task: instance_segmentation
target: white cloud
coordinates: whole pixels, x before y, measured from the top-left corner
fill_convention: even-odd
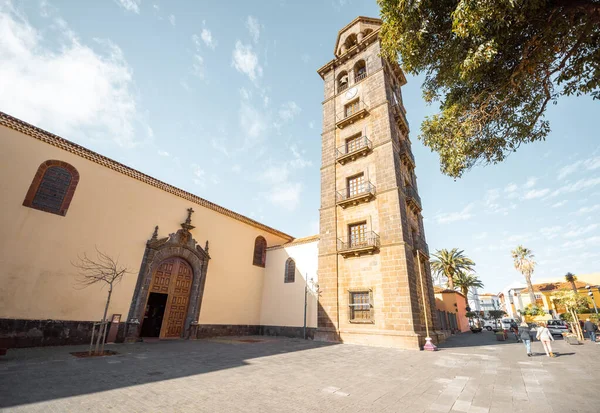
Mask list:
[[[240,173],[242,168],[241,167],[239,164],[236,164],[232,166],[232,171],[236,173]]]
[[[303,53],[301,56],[301,58],[302,62],[306,64],[306,63],[310,62],[311,58],[309,54],[307,53]]]
[[[170,155],[170,153],[166,151],[160,150],[158,151],[158,155],[166,157],[169,157]]]
[[[199,186],[204,187],[206,186],[206,174],[204,170],[198,165],[196,164],[192,164],[193,174],[195,177],[193,180],[194,183]]]
[[[295,116],[296,116],[301,112],[301,108],[293,101],[289,101],[281,105],[278,113],[280,118],[284,121],[288,121],[293,120]]]
[[[97,43],[104,53],[98,53],[81,42],[62,19],[58,18],[51,29],[59,32],[59,43],[57,49],[51,49],[46,40],[48,33],[41,34],[10,6],[5,3],[0,9],[0,62],[0,108],[14,116],[74,140],[81,135],[98,140],[111,139],[120,145],[130,147],[136,143],[135,128],[144,124],[137,112],[137,103],[134,96],[132,71],[126,61],[120,48],[109,41],[96,39]]]
[[[488,232],[483,232],[479,234],[474,236],[473,238],[476,240],[482,240],[487,238],[488,236]]]
[[[255,44],[256,43],[257,43],[259,39],[261,26],[256,18],[252,16],[248,16],[246,22],[246,27],[250,33],[251,36]]]
[[[525,184],[524,183],[524,188],[529,189],[527,188],[532,188],[536,183],[538,179],[539,178],[533,177],[529,177]]]
[[[139,14],[140,10],[141,0],[115,0],[116,3],[126,10],[129,11]]]
[[[265,114],[255,109],[250,103],[243,101],[239,113],[239,122],[242,131],[245,131],[246,135],[244,141],[244,150],[259,143],[265,139],[265,132],[267,131],[269,122]]]
[[[525,199],[527,200],[540,198],[545,196],[550,193],[550,189],[545,188],[545,189],[536,190],[534,189],[530,190],[525,193],[524,198]]]
[[[211,31],[205,28],[204,27],[201,33],[201,38],[205,45],[210,48],[214,50],[216,47],[216,41],[213,39]]]
[[[563,179],[572,174],[580,170],[586,171],[590,171],[595,170],[600,168],[600,156],[594,156],[587,159],[577,161],[560,169],[558,175],[558,179]]]
[[[572,241],[568,241],[562,244],[562,249],[577,249],[593,247],[600,245],[600,236],[594,236],[583,239],[579,239]]]
[[[593,225],[589,225],[582,227],[574,228],[564,234],[564,237],[571,238],[580,237],[580,236],[596,230],[599,226],[598,224],[591,224]]]
[[[168,19],[171,25],[174,26],[176,25],[176,19],[174,15],[172,14],[170,15],[169,15]]]
[[[239,72],[248,76],[252,82],[256,81],[258,77],[262,76],[262,68],[259,63],[257,55],[255,54],[251,45],[244,45],[238,39],[232,54],[232,66]]]
[[[504,190],[505,193],[510,193],[514,192],[518,189],[518,185],[514,184],[515,183],[511,183],[505,187]]]
[[[562,231],[562,227],[560,226],[554,226],[550,227],[545,227],[540,229],[540,233],[545,237],[549,239],[551,239],[556,238],[561,231]]]
[[[270,192],[266,196],[267,200],[277,206],[283,207],[289,211],[295,210],[299,203],[302,190],[302,183],[287,183],[283,185],[274,186]]]
[[[201,79],[205,78],[204,60],[201,55],[195,54],[193,59],[192,70],[192,74],[197,77]]]
[[[579,215],[583,215],[588,214],[592,212],[599,211],[600,209],[600,204],[596,204],[598,205],[595,205],[587,207],[583,207],[578,210],[575,214]]]
[[[314,121],[310,121],[308,124],[308,126],[310,129],[314,129],[315,125]]]
[[[252,94],[249,90],[243,87],[240,90],[240,95],[243,100],[248,100],[251,98]]]
[[[439,224],[449,223],[468,220],[473,216],[470,211],[474,208],[474,204],[472,203],[464,207],[463,210],[457,212],[441,213],[436,214],[433,218]]]
[[[557,202],[550,206],[553,208],[557,208],[565,205],[568,201],[565,200]]]
[[[215,138],[211,139],[211,147],[224,155],[229,158],[230,157],[230,153],[226,146],[221,142]]]
[[[563,186],[552,192],[551,196],[556,196],[565,193],[569,193],[576,192],[594,187],[600,184],[600,176],[595,178],[587,178],[581,179],[573,183],[569,183]]]

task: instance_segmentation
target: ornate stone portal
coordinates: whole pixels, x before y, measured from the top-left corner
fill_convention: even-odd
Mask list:
[[[193,277],[187,313],[181,338],[188,338],[194,334],[190,332],[191,328],[197,325],[201,306],[207,271],[208,264],[210,257],[208,253],[208,240],[204,249],[200,247],[190,232],[195,227],[191,225],[191,216],[193,209],[189,207],[186,221],[181,224],[181,229],[165,238],[158,238],[158,226],[156,226],[153,235],[147,242],[128,316],[126,335],[126,341],[130,342],[138,340],[140,336],[141,323],[143,319],[146,305],[153,276],[161,263],[167,259],[177,257],[186,261],[192,269]]]

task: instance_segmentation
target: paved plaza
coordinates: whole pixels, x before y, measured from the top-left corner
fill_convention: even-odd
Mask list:
[[[536,356],[528,359],[522,344],[513,341],[497,342],[491,332],[453,336],[435,353],[346,345],[333,345],[300,340],[262,337],[110,345],[110,349],[119,352],[116,356],[87,359],[75,358],[69,353],[86,349],[80,346],[10,350],[7,356],[0,358],[0,412],[281,412],[526,412],[600,412],[600,346],[588,343],[573,347],[561,340],[554,342],[558,357],[552,360],[541,354],[541,342],[533,343]]]

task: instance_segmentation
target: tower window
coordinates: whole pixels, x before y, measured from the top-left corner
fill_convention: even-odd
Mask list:
[[[359,110],[360,105],[359,104],[359,100],[355,100],[355,101],[349,103],[345,105],[344,109],[345,113],[345,117],[348,117],[358,112]]]
[[[344,72],[341,72],[337,79],[337,84],[338,92],[340,92],[348,88],[348,75],[346,71],[342,71]]]
[[[64,162],[55,160],[48,160],[40,165],[36,174],[30,186],[23,204],[24,206],[59,215],[65,217],[79,180],[79,172],[72,166]]]
[[[356,196],[364,192],[364,186],[365,182],[364,177],[364,172],[354,176],[347,179],[347,194],[349,198]]]
[[[349,244],[351,248],[366,245],[367,241],[367,227],[366,222],[360,222],[362,223],[353,224],[349,226]]]
[[[354,322],[373,323],[373,317],[372,292],[368,290],[361,291],[350,291],[349,301],[350,313],[350,322]]]
[[[364,141],[362,138],[361,134],[348,138],[346,141],[346,153],[350,153],[358,150],[362,148]]]
[[[367,76],[366,64],[364,60],[359,60],[354,66],[354,70],[355,82],[358,82],[363,79]]]
[[[255,240],[253,259],[253,265],[265,268],[266,260],[266,253],[267,243],[264,237],[258,236]]]
[[[288,258],[285,265],[285,268],[284,283],[294,283],[295,281],[295,273],[296,269],[295,262],[292,258]]]

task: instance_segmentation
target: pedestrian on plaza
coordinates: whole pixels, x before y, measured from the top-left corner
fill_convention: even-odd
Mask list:
[[[552,350],[551,341],[555,341],[553,337],[546,325],[541,325],[537,330],[536,338],[541,341],[547,356],[550,357],[555,357],[555,356]]]
[[[531,346],[531,342],[530,329],[528,325],[524,320],[520,325],[519,330],[520,337],[522,341],[525,345],[528,357],[532,357]]]
[[[518,343],[520,340],[518,332],[518,326],[516,322],[514,321],[513,320],[510,324],[510,329],[513,333]]]
[[[587,318],[584,324],[583,328],[588,334],[591,342],[594,343],[596,342],[596,332],[598,329],[597,325],[590,320],[590,318]]]

